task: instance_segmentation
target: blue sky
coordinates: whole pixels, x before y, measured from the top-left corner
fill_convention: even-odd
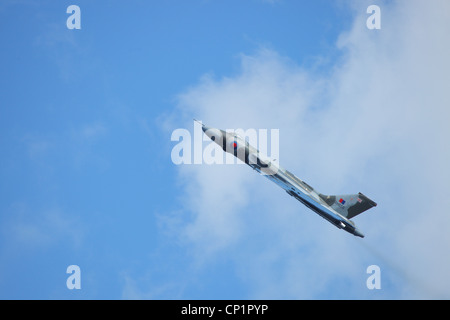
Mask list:
[[[439,254],[448,250],[448,218],[439,216],[423,221],[422,207],[415,207],[418,213],[408,217],[410,196],[421,197],[421,191],[410,186],[413,171],[420,183],[446,188],[448,150],[434,162],[421,155],[434,153],[441,144],[432,137],[448,137],[445,115],[448,46],[439,40],[449,29],[448,19],[431,18],[449,4],[437,1],[427,6],[419,2],[337,1],[131,1],[3,1],[0,5],[0,148],[0,299],[278,299],[356,299],[448,297],[448,260]],[[231,166],[175,166],[171,160],[171,132],[177,128],[192,130],[192,117],[219,128],[278,128],[280,132],[281,164],[326,193],[364,192],[380,204],[376,211],[354,220],[368,237],[364,244],[337,230],[247,168]],[[366,289],[367,265],[380,265],[383,276],[383,290]],[[382,6],[382,30],[368,30],[365,25],[369,4]],[[81,268],[81,290],[66,289],[66,268],[73,263]],[[66,28],[67,6],[74,4],[81,8],[81,31]],[[407,22],[419,16],[423,22],[421,32]],[[423,271],[439,266],[434,279],[428,279]],[[426,224],[428,232],[417,239],[417,227]],[[436,208],[446,207],[448,200],[437,200]],[[417,172],[417,168],[433,168],[429,174]],[[443,239],[431,236],[439,226]],[[420,123],[427,130],[420,136],[416,129]],[[439,85],[427,87],[431,76]],[[317,146],[334,145],[329,151]],[[428,198],[442,194],[424,194]]]

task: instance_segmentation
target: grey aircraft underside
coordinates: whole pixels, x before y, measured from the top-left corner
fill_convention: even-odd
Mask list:
[[[239,135],[222,130],[208,127],[200,122],[202,129],[209,138],[220,146],[224,151],[232,154],[263,175],[284,189],[287,193],[324,218],[340,229],[342,229],[356,236],[363,238],[364,236],[356,227],[353,221],[349,220],[357,215],[377,205],[376,203],[361,193],[344,195],[325,195],[318,192],[306,183],[287,170],[279,166],[274,162],[268,159],[246,141],[242,139]]]

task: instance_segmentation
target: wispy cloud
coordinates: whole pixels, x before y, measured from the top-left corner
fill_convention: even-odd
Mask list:
[[[375,297],[394,298],[421,298],[450,296],[450,259],[447,254],[450,248],[450,218],[443,209],[450,206],[447,183],[450,178],[450,150],[444,144],[450,133],[449,120],[450,82],[450,45],[444,41],[450,29],[450,4],[446,1],[400,1],[382,5],[382,30],[367,30],[365,10],[357,14],[352,29],[342,33],[337,43],[344,56],[330,76],[321,78],[273,51],[263,50],[254,56],[242,55],[242,72],[235,77],[216,79],[206,76],[199,84],[179,96],[179,108],[189,117],[173,126],[186,125],[193,116],[210,125],[221,128],[280,128],[280,163],[324,193],[353,192],[362,191],[378,202],[380,206],[354,220],[367,235],[364,242],[401,267],[396,271],[369,250],[357,244],[358,240],[329,225],[268,181],[243,166],[181,166],[178,171],[184,183],[183,203],[191,216],[179,231],[184,237],[185,243],[203,263],[213,262],[218,253],[228,253],[241,277],[249,286],[249,297],[266,298],[304,298],[333,297],[338,298],[373,297],[375,293],[365,288],[365,268],[374,261],[384,267],[385,288]],[[429,291],[418,283],[426,283]]]
[[[68,244],[76,248],[80,247],[83,241],[84,228],[76,216],[69,214],[58,208],[48,208],[44,210],[38,210],[29,208],[25,203],[16,203],[10,206],[10,209],[2,219],[2,233],[4,244],[2,251],[6,252],[12,250],[40,250],[59,245],[62,239]]]
[[[107,131],[107,129],[104,124],[100,123],[96,122],[98,123],[93,123],[87,124],[80,128],[74,133],[76,137],[77,137],[83,140],[88,141],[96,140],[106,135]]]

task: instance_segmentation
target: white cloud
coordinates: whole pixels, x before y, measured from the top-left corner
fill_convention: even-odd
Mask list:
[[[345,54],[330,77],[318,78],[310,71],[299,67],[292,61],[273,52],[264,50],[253,56],[242,55],[242,73],[234,77],[219,79],[205,76],[200,83],[180,96],[179,108],[186,115],[185,124],[195,117],[212,126],[222,128],[280,128],[280,163],[324,193],[351,193],[361,191],[379,203],[378,207],[356,218],[355,222],[368,237],[361,240],[333,227],[246,166],[181,166],[179,170],[184,182],[184,204],[193,217],[180,231],[186,244],[204,264],[220,253],[228,254],[241,278],[249,285],[249,298],[314,298],[321,297],[344,298],[419,298],[450,297],[450,233],[448,182],[450,178],[449,120],[450,82],[450,45],[447,40],[450,29],[450,3],[446,1],[423,2],[418,0],[382,4],[382,30],[367,30],[365,9],[356,15],[352,29],[340,35],[337,45]],[[380,292],[369,291],[365,286],[366,267],[375,262],[382,267],[384,286]]]

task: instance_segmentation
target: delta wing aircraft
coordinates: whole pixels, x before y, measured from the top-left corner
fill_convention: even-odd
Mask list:
[[[265,176],[285,190],[290,195],[299,201],[322,217],[330,222],[338,228],[346,231],[358,237],[364,238],[364,236],[357,228],[355,224],[351,219],[363,212],[378,205],[362,193],[342,195],[325,195],[319,192],[287,170],[281,167],[269,159],[237,134],[214,128],[211,128],[194,119],[202,125],[202,129],[209,138],[216,143],[226,152],[232,154],[261,174]]]

